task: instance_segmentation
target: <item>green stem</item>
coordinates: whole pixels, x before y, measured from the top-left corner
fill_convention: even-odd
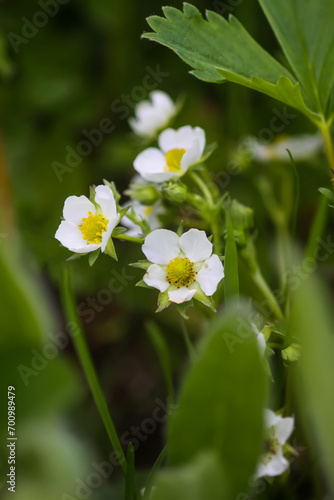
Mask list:
[[[333,146],[330,133],[330,126],[331,125],[326,122],[320,128],[324,142],[326,154],[328,161],[331,179],[332,180],[334,180],[334,153]]]
[[[197,173],[191,171],[190,176],[199,188],[204,196],[204,197],[208,204],[211,209],[214,205],[214,201],[211,193],[209,189],[203,180]]]
[[[167,452],[167,445],[165,445],[165,446],[157,458],[151,470],[146,484],[144,497],[146,498],[150,498],[150,494],[154,477],[157,470],[159,468],[165,457]]]
[[[144,243],[144,239],[143,238],[135,237],[124,234],[121,234],[117,235],[113,235],[112,238],[114,239],[118,239],[126,241],[130,241],[136,243],[142,244]]]
[[[113,422],[108,409],[107,404],[100,385],[88,348],[79,319],[77,315],[73,293],[71,286],[70,272],[68,268],[64,266],[62,284],[62,299],[65,312],[68,321],[76,327],[75,333],[72,337],[75,348],[84,372],[93,396],[94,400],[99,412],[112,445],[118,457],[119,462],[125,476],[127,469],[127,462]]]
[[[189,356],[190,359],[192,363],[195,361],[196,357],[196,352],[192,343],[190,339],[188,331],[184,320],[181,320],[181,324],[183,336],[186,344]]]
[[[283,319],[283,314],[279,305],[275,297],[264,278],[259,270],[257,272],[251,275],[253,282],[261,292],[264,297],[266,298],[270,305],[271,310],[276,319],[281,320]]]

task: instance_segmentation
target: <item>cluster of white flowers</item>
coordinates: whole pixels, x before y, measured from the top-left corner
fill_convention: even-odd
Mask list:
[[[122,207],[118,205],[119,195],[108,182],[92,190],[90,200],[84,196],[71,196],[66,199],[63,211],[63,219],[55,235],[61,244],[76,254],[86,254],[100,250],[115,256],[107,247],[113,247],[111,238],[122,234],[122,229],[116,227],[120,221],[125,228],[127,238],[142,238],[144,243],[142,249],[149,262],[143,281],[147,286],[156,288],[160,291],[159,304],[166,307],[172,302],[179,304],[189,301],[194,298],[212,307],[212,303],[207,299],[213,295],[224,275],[223,265],[218,255],[212,253],[213,247],[204,231],[191,229],[181,236],[167,229],[160,229],[159,215],[165,210],[159,199],[148,205],[133,199]],[[158,195],[165,182],[176,181],[201,160],[206,142],[204,130],[198,127],[185,126],[176,130],[169,128],[161,131],[177,113],[177,107],[166,93],[160,91],[150,93],[150,101],[144,101],[135,107],[135,117],[128,120],[135,133],[143,137],[154,138],[160,132],[158,139],[159,148],[150,147],[141,152],[134,160],[134,168],[140,176],[134,184],[137,189],[146,190],[153,186]],[[144,240],[144,221],[149,229]]]
[[[63,210],[63,219],[54,237],[65,247],[77,255],[104,252],[116,259],[113,238],[126,239],[141,243],[143,252],[147,259],[133,265],[146,270],[140,285],[159,289],[158,312],[172,304],[186,304],[195,299],[214,309],[212,297],[224,276],[224,268],[219,256],[213,252],[213,246],[205,231],[193,228],[181,234],[162,228],[159,216],[164,213],[163,192],[167,183],[175,185],[192,167],[201,162],[206,142],[204,130],[198,127],[184,126],[176,130],[167,127],[177,111],[177,107],[166,93],[154,90],[150,95],[150,100],[138,104],[135,110],[136,117],[128,121],[135,133],[150,140],[157,138],[159,147],[149,147],[135,157],[134,166],[137,174],[127,193],[131,198],[129,202],[119,206],[120,196],[112,182],[91,189],[90,200],[85,196],[71,196],[66,199]],[[294,418],[283,418],[270,410],[265,410],[265,421],[266,435],[269,445],[268,451],[262,456],[256,471],[256,477],[280,475],[288,469],[289,463],[284,454],[284,447],[293,430]],[[268,352],[264,335],[253,322],[251,328],[256,336],[259,350],[262,357]],[[268,156],[257,143],[256,148],[258,159]],[[276,148],[276,156],[280,157],[281,150]],[[92,254],[90,263],[94,263],[96,256]],[[120,221],[124,227],[117,227]]]

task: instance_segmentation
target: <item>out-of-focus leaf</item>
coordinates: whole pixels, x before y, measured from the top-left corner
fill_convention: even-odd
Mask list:
[[[202,453],[189,464],[168,468],[159,474],[153,488],[150,496],[144,497],[148,500],[201,500],[205,499],[216,500],[229,500],[232,498],[228,493],[228,489],[224,474],[223,466],[220,459],[219,455],[213,451],[207,451]]]
[[[299,376],[295,381],[295,393],[299,400],[300,410],[300,415],[304,417],[304,424],[312,438],[316,437],[317,453],[326,473],[327,481],[334,496],[334,479],[333,475],[334,457],[334,404],[333,389],[334,367],[333,363],[334,355],[333,322],[333,317],[330,313],[331,306],[326,293],[316,278],[312,276],[309,280],[302,283],[294,298],[294,319],[296,335],[301,344],[302,356],[298,371]]]
[[[223,465],[229,485],[230,498],[235,498],[240,492],[247,491],[247,479],[254,472],[262,444],[262,414],[266,398],[266,379],[256,343],[256,338],[246,319],[247,307],[243,303],[243,309],[232,305],[228,312],[218,318],[202,347],[202,351],[186,379],[180,397],[178,410],[171,415],[168,433],[168,463],[173,466],[190,463],[201,451],[210,450],[217,452]]]
[[[173,400],[173,385],[171,363],[170,359],[169,350],[166,342],[164,337],[157,324],[152,321],[146,322],[146,329],[148,333],[152,343],[157,353],[161,369],[163,373],[164,378],[167,392],[169,399],[169,403],[172,404]]]

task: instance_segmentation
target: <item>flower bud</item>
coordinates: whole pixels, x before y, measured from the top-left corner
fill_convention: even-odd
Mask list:
[[[124,193],[128,196],[133,200],[137,200],[139,202],[144,205],[148,205],[148,206],[152,205],[161,198],[161,195],[157,189],[152,185],[141,183],[143,184],[130,184],[130,188]]]
[[[299,361],[301,354],[301,348],[300,344],[295,343],[291,343],[287,348],[281,351],[282,356],[283,360],[289,363]]]
[[[177,183],[170,182],[163,188],[163,192],[167,199],[171,202],[175,204],[181,204],[185,202],[187,200],[188,196],[188,191],[187,187],[183,184],[179,182]]]

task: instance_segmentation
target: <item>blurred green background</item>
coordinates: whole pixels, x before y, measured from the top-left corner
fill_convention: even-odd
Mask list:
[[[111,448],[70,342],[60,343],[68,337],[59,297],[59,285],[62,266],[69,254],[53,237],[60,221],[64,199],[71,195],[88,195],[89,184],[100,184],[104,178],[115,182],[122,193],[134,174],[132,163],[141,148],[128,127],[127,118],[133,114],[133,106],[149,94],[143,83],[147,74],[158,73],[156,87],[169,93],[173,99],[185,96],[184,106],[175,123],[175,127],[188,124],[205,128],[208,143],[217,141],[218,148],[208,162],[209,171],[219,173],[225,169],[239,140],[246,135],[258,135],[261,129],[268,127],[274,108],[281,109],[280,104],[250,91],[228,84],[220,86],[201,82],[188,74],[188,68],[169,50],[139,38],[148,28],[145,18],[153,14],[161,14],[161,4],[156,1],[69,0],[63,1],[2,0],[0,4],[0,71],[1,75],[0,178],[1,213],[0,240],[0,308],[1,431],[6,439],[6,405],[8,384],[16,387],[18,454],[16,499],[20,500],[59,499],[64,494],[75,496],[75,488],[95,470],[93,463],[107,461]],[[85,258],[72,263],[76,294],[87,338],[108,403],[120,435],[150,417],[157,405],[156,399],[167,401],[156,355],[145,330],[145,321],[155,311],[156,293],[133,287],[141,277],[141,271],[126,266],[142,257],[138,248],[118,242],[116,248],[119,258],[118,264],[105,255],[90,269]],[[228,188],[232,195],[255,210],[259,258],[267,278],[274,286],[276,278],[273,228],[256,188],[256,177],[267,174],[268,166],[254,165],[243,174],[233,178]],[[230,2],[196,0],[199,10],[212,9],[226,15],[231,12],[238,17],[257,40],[277,57],[282,58],[276,41],[256,1]],[[301,202],[299,213],[298,240],[304,243],[319,195],[316,188],[328,182],[324,156],[320,154],[318,158],[300,166]],[[170,347],[175,376],[182,374],[186,352],[175,311],[171,308],[159,315],[158,320]],[[144,470],[152,464],[162,447],[165,426],[161,422],[155,431],[140,443],[136,455],[138,468]],[[86,154],[77,156],[72,167],[59,174],[69,150],[76,151],[80,143],[105,119],[112,120],[113,128]],[[115,471],[93,490],[93,499],[120,498],[120,472],[116,466]],[[313,132],[312,126],[299,114],[286,128],[285,134]],[[0,447],[1,472],[0,485],[6,498],[10,498],[6,485],[7,449]],[[205,325],[202,314],[193,310],[189,328],[195,337]],[[270,174],[273,179],[291,175],[289,165],[273,165]],[[111,299],[102,294],[111,279],[116,287]],[[327,261],[320,271],[330,279],[334,276]],[[181,1],[170,1],[169,5],[182,8]]]

